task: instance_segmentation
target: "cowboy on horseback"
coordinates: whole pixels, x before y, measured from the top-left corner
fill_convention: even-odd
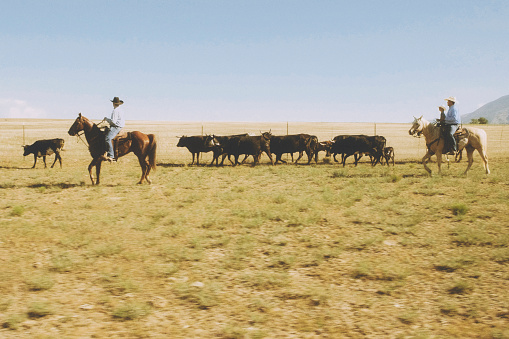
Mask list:
[[[115,156],[112,140],[118,135],[121,130],[125,125],[125,123],[123,111],[120,106],[124,103],[119,97],[114,97],[111,101],[113,105],[113,110],[111,114],[111,118],[104,117],[104,119],[100,122],[106,122],[109,124],[109,128],[105,134],[105,138],[107,146],[107,155],[104,160],[111,162],[116,161]]]
[[[460,123],[460,118],[459,113],[455,106],[456,98],[451,96],[451,97],[445,99],[449,108],[446,114],[443,114],[445,107],[441,106],[439,108],[441,112],[440,124],[442,128],[443,134],[445,138],[446,143],[446,150],[444,150],[443,154],[449,154],[454,155],[457,150],[457,143],[454,135]]]

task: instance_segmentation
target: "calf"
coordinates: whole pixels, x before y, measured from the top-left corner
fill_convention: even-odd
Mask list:
[[[316,146],[314,156],[315,154],[315,161],[317,164],[318,160],[318,156],[319,152],[324,151],[326,152],[326,157],[330,157],[331,153],[331,149],[332,141],[322,141],[324,142],[319,142]]]
[[[393,147],[385,147],[383,150],[383,157],[385,160],[388,166],[389,166],[389,161],[391,160],[394,167],[395,162],[394,157],[394,151]],[[383,161],[381,163],[383,166]]]
[[[49,139],[39,140],[32,144],[23,146],[24,150],[24,157],[30,154],[34,154],[34,164],[31,168],[35,168],[38,157],[43,157],[44,167],[47,168],[46,160],[46,156],[51,156],[54,152],[55,156],[55,159],[51,167],[52,169],[58,159],[62,169],[62,160],[60,155],[60,151],[62,151],[64,146],[64,140],[59,138],[54,139]]]
[[[214,150],[214,138],[210,136],[181,136],[177,145],[177,147],[186,147],[192,154],[192,161],[191,165],[194,164],[195,156],[196,154],[196,162],[199,166],[199,156],[201,152],[206,153]]]

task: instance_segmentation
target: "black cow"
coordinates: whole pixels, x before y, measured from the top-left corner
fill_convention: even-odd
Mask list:
[[[395,156],[393,147],[384,147],[383,152],[383,157],[385,160],[388,166],[389,166],[389,161],[392,161],[393,167],[395,163],[394,156]],[[381,161],[382,166],[383,165],[383,161]]]
[[[196,161],[199,166],[199,156],[201,152],[206,153],[214,150],[214,140],[213,136],[207,135],[209,136],[188,136],[190,137],[184,136],[180,137],[177,147],[186,147],[192,154],[192,161],[191,165],[194,164],[195,156],[196,153]]]
[[[380,160],[383,155],[383,151],[386,141],[385,137],[381,136],[353,135],[342,135],[334,137],[331,147],[331,153],[334,154],[334,159],[337,163],[336,157],[335,159],[336,154],[342,154],[342,163],[345,167],[346,160],[349,156],[357,154],[358,155],[362,153],[368,153],[372,158],[372,165],[375,166]],[[354,156],[355,160],[355,165],[357,165],[360,156]]]
[[[246,134],[242,134],[225,136],[218,136],[214,135],[214,144],[215,144],[213,152],[214,152],[214,156],[212,161],[210,165],[212,165],[215,161],[218,166],[218,160],[221,155],[222,159],[220,165],[222,166],[227,155],[229,161],[234,165],[235,163],[231,160],[231,156],[236,154],[239,146],[240,137],[248,136],[247,132]],[[247,154],[244,160],[249,156]]]
[[[34,154],[34,164],[31,168],[35,168],[38,157],[43,157],[44,167],[47,168],[46,161],[46,156],[51,156],[49,155],[55,154],[55,159],[51,167],[52,169],[58,159],[62,169],[62,159],[60,155],[60,151],[62,151],[64,146],[64,140],[59,138],[51,139],[39,140],[31,145],[27,145],[23,146],[24,150],[24,157],[30,154]]]
[[[316,149],[318,145],[318,141],[317,137],[312,135],[306,134],[294,134],[296,135],[271,136],[270,143],[270,152],[276,155],[275,165],[280,161],[286,164],[286,161],[282,160],[282,154],[288,153],[292,154],[292,161],[293,159],[293,153],[299,152],[299,156],[294,163],[296,163],[300,160],[303,155],[303,152],[306,152],[308,159],[308,165],[313,158]]]
[[[262,153],[265,152],[269,158],[272,164],[274,164],[271,153],[270,143],[271,133],[269,132],[265,132],[258,136],[245,136],[239,137],[238,146],[235,151],[235,165],[239,164],[238,159],[241,154],[252,155],[254,160],[253,167],[258,163]]]
[[[316,164],[318,162],[318,158],[319,152],[324,151],[326,152],[326,157],[330,157],[331,153],[331,151],[332,141],[323,141],[318,143],[315,149],[315,160]]]

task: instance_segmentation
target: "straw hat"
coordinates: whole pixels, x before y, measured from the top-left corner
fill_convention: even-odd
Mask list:
[[[455,103],[456,103],[456,98],[452,96],[449,97],[443,100],[447,101],[451,101]]]
[[[113,103],[118,104],[120,105],[124,103],[123,101],[118,98],[120,97],[114,97],[113,100],[110,101]]]
[[[442,106],[438,106],[439,110],[444,111],[447,109],[445,106],[441,105]]]

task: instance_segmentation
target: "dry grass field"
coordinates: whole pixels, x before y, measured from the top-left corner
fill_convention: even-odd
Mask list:
[[[141,173],[136,157],[131,153],[116,163],[103,165],[101,185],[91,186],[86,167],[91,159],[83,142],[67,135],[71,120],[4,120],[0,120],[0,275],[0,338],[509,338],[509,150],[509,126],[486,126],[491,175],[485,175],[477,152],[469,176],[462,176],[467,162],[444,164],[442,176],[428,176],[418,160],[425,154],[424,140],[408,136],[409,124],[275,123],[213,123],[129,122],[125,129],[157,134],[158,145],[158,170],[151,175],[153,185],[135,185]],[[188,166],[192,158],[188,150],[176,147],[177,136],[207,133],[230,134],[270,130],[275,134],[311,133],[326,141],[339,134],[383,134],[396,152],[396,166],[371,166],[365,161],[354,167],[351,159],[344,168],[320,156],[319,164],[271,166],[264,154],[260,166]],[[32,170],[33,156],[23,158],[21,144],[58,136],[66,140],[62,167],[43,169],[42,158]],[[211,162],[212,154],[205,154],[200,161]]]

